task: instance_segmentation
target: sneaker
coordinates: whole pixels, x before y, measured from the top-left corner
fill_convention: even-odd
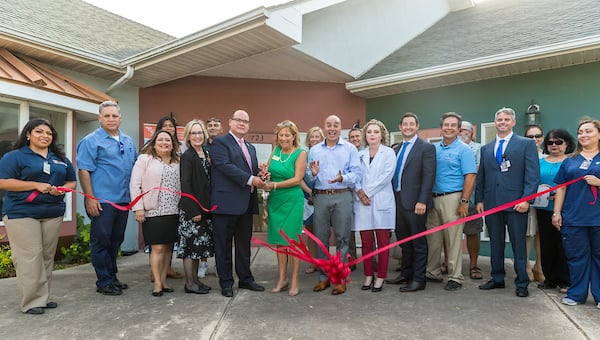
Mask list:
[[[199,270],[198,271],[198,275],[200,278],[204,278],[206,276],[209,266],[207,262],[200,262]]]
[[[445,286],[444,289],[448,291],[456,291],[462,288],[462,284],[458,282],[451,280],[449,280]]]
[[[562,304],[570,306],[574,306],[577,305],[577,302],[569,298],[566,297],[561,300],[561,302]]]
[[[600,302],[598,302],[597,307],[599,310],[600,308]]]

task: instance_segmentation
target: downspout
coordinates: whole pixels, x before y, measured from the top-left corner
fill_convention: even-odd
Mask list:
[[[106,89],[105,93],[110,94],[110,92],[118,87],[119,87],[128,81],[133,77],[134,73],[134,69],[131,65],[127,65],[126,73],[120,78]]]

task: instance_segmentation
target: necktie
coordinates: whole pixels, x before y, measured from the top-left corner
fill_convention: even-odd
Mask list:
[[[405,152],[408,146],[409,142],[403,142],[399,156],[397,159],[397,162],[394,174],[393,181],[393,185],[394,189],[398,189],[400,181],[399,177],[402,165]]]
[[[500,166],[502,161],[503,149],[503,145],[505,141],[504,139],[500,139],[499,142],[498,148],[497,148],[495,156],[498,166]]]
[[[248,165],[251,171],[252,171],[252,167],[251,160],[249,153],[243,139],[239,139],[238,141],[244,155],[246,159]]]
[[[247,148],[245,144],[243,139],[240,138],[238,141],[243,153],[245,157],[251,173],[252,173],[252,165],[250,156]],[[251,186],[251,192],[255,191],[254,190],[254,186]]]

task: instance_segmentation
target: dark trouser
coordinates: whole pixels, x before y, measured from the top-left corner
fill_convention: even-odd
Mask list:
[[[315,234],[328,250],[329,245],[330,227],[332,225],[335,236],[336,244],[336,250],[339,251],[343,262],[348,262],[347,255],[349,252],[349,245],[351,234],[351,228],[353,219],[352,206],[353,196],[352,192],[348,191],[331,195],[325,194],[317,194],[313,200],[315,208],[313,218]],[[327,255],[318,246],[317,253],[317,257],[321,259],[327,258]],[[323,271],[321,271],[319,281],[327,281],[329,276]]]
[[[117,266],[117,259],[119,248],[124,239],[124,235],[128,217],[130,211],[126,211],[119,210],[109,204],[101,203],[102,210],[99,216],[95,217],[90,217],[91,221],[90,240],[91,260],[98,279],[96,282],[97,287],[101,288],[113,283],[117,279],[116,275],[118,271]],[[126,203],[119,205],[128,205]]]
[[[561,234],[563,238],[563,243],[569,266],[571,284],[567,292],[566,297],[581,303],[585,303],[590,291],[594,299],[595,303],[600,303],[600,226],[588,226],[576,227],[563,225],[561,228]]]
[[[560,287],[567,287],[570,285],[569,272],[567,261],[563,246],[561,234],[552,224],[552,211],[540,209],[536,209],[538,221],[538,234],[540,239],[541,261],[542,270],[547,283],[551,285],[557,285]]]
[[[212,214],[213,229],[213,233],[215,245],[215,258],[219,280],[220,288],[232,288],[234,282],[233,278],[232,267],[233,263],[232,258],[232,240],[235,244],[235,269],[240,283],[250,283],[255,281],[250,270],[250,246],[252,234],[253,216],[249,209],[244,215],[230,215]]]
[[[529,284],[529,278],[526,271],[526,263],[527,259],[526,250],[526,242],[525,238],[527,229],[527,220],[528,214],[515,212],[502,211],[485,217],[487,227],[489,233],[491,253],[491,277],[494,282],[504,282],[505,276],[504,264],[505,234],[505,226],[507,226],[514,256],[514,269],[516,274],[515,285],[518,288],[526,288]]]
[[[421,283],[426,282],[426,269],[428,250],[426,237],[421,237],[405,243],[401,245],[402,251],[402,257],[401,276],[409,280]],[[410,210],[404,209],[401,202],[401,198],[398,192],[396,192],[396,238],[400,240],[425,231],[425,227],[427,214],[421,215],[414,214],[414,209]]]

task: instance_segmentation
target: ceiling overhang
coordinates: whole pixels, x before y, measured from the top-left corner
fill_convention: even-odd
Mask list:
[[[410,71],[401,73],[350,82],[346,84],[346,88],[353,94],[366,98],[372,98],[435,88],[478,81],[527,73],[577,65],[580,64],[600,61],[600,36],[594,36],[561,43],[549,45],[482,58]]]

